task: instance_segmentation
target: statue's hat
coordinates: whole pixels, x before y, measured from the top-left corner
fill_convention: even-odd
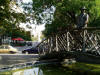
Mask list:
[[[82,10],[86,10],[87,8],[85,6],[80,9]]]

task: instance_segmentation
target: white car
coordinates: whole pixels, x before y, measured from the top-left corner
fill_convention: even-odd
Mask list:
[[[0,48],[0,53],[17,53],[19,51],[17,49],[9,45],[1,45]]]

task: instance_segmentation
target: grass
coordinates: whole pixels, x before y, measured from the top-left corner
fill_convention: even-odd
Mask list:
[[[94,75],[100,75],[100,64],[93,64],[83,63],[79,63],[77,62],[76,64],[66,65],[66,64],[62,66],[69,68],[67,69],[80,73],[84,73],[82,74],[86,73],[86,75],[91,75],[89,74]]]
[[[68,73],[67,75],[71,74],[71,75],[79,75],[80,74],[80,75],[100,75],[100,64],[88,64],[88,63],[79,63],[79,62],[76,63],[74,64],[67,65],[65,64],[63,65],[63,67],[59,65],[58,67],[57,66],[55,67],[54,66],[50,68],[49,68],[49,66],[46,65],[41,65],[41,66],[39,66],[43,70],[44,73],[47,73],[45,75],[47,75],[47,74],[49,75],[48,73],[50,73],[50,75],[53,74],[53,75],[57,73],[57,74],[59,74],[59,75],[66,75],[64,74],[65,72]],[[12,75],[12,73],[17,72],[17,71],[22,71],[26,69],[30,69],[35,67],[28,67],[28,68],[24,68],[24,69],[12,70],[12,71],[0,72],[0,75]],[[58,71],[58,68],[62,68]],[[50,69],[48,70],[48,68]],[[51,69],[52,71],[50,71]],[[51,73],[51,72],[53,72]],[[42,68],[41,67],[42,67]],[[50,71],[50,72],[49,71]],[[59,73],[58,72],[59,72]],[[70,72],[70,73],[69,73]],[[73,74],[74,73],[74,74]]]

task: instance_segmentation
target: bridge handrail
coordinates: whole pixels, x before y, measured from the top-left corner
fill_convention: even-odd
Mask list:
[[[99,30],[100,32],[100,27],[92,27],[78,28],[66,27],[68,28],[64,28],[66,29],[62,31],[60,29],[58,33],[55,33],[51,35],[38,44],[37,47],[39,51],[40,56],[41,55],[45,55],[46,53],[50,53],[54,51],[60,51],[62,50],[69,51],[73,50],[71,51],[83,51],[83,52],[91,50],[92,51],[96,50],[94,51],[96,51],[100,49],[100,34]]]
[[[100,30],[100,27],[83,27],[85,28],[81,28],[81,30]],[[73,28],[73,30],[80,30],[80,28]]]
[[[46,40],[48,39],[45,39],[41,41],[36,47],[37,47]]]
[[[73,28],[70,30],[68,31],[79,30],[100,30],[100,27],[86,27],[82,28],[81,29],[79,28]],[[37,47],[42,43],[48,39],[49,38],[47,38],[43,40],[35,47]]]

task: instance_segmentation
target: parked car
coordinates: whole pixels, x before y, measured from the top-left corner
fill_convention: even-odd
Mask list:
[[[23,50],[22,53],[27,54],[37,54],[38,53],[38,49],[33,47],[32,48]]]
[[[0,48],[0,53],[17,53],[19,51],[17,49],[9,45],[1,45]]]

